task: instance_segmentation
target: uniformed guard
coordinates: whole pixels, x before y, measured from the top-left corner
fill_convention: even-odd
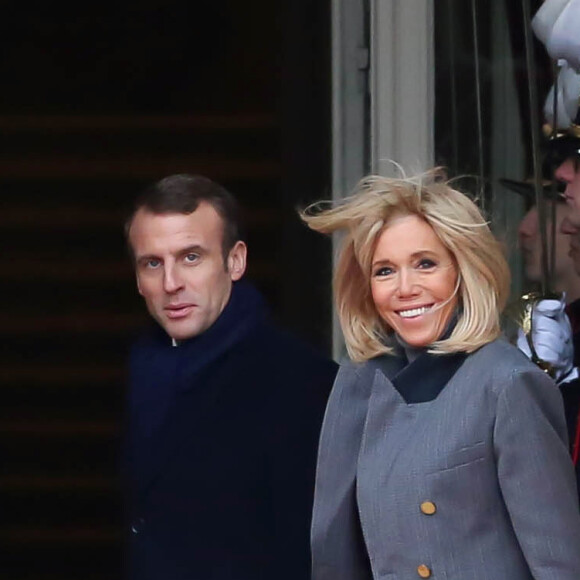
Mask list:
[[[576,273],[580,275],[580,41],[580,0],[570,0],[566,2],[546,0],[536,14],[532,22],[533,29],[557,64],[559,71],[545,102],[544,146],[556,181],[564,187],[563,195],[570,207],[570,212],[561,225],[561,231],[571,236],[570,253]],[[564,397],[572,455],[580,481],[578,458],[580,445],[580,385],[578,369],[580,362],[580,300],[573,301],[566,307],[565,296],[551,293],[545,286],[542,293],[524,297],[526,311],[518,338],[518,345],[521,350],[556,380]],[[546,231],[546,220],[539,226]],[[548,279],[548,272],[544,270],[544,277]]]

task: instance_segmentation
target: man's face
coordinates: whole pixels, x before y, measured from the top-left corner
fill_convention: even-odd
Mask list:
[[[227,304],[231,293],[232,283],[242,277],[246,264],[246,245],[239,240],[229,253],[225,265],[222,250],[223,226],[222,218],[210,204],[202,201],[192,214],[157,214],[141,209],[135,214],[129,233],[129,239],[135,258],[138,290],[145,300],[149,312],[174,340],[184,340],[201,334],[215,322]]]
[[[574,158],[568,158],[561,164],[557,168],[554,173],[555,178],[566,185],[564,193],[566,201],[573,209],[568,218],[571,224],[580,229],[580,170]]]
[[[561,232],[570,237],[569,254],[573,262],[576,273],[580,275],[580,170],[577,163],[574,158],[568,158],[557,168],[554,174],[556,179],[566,185],[564,193],[567,203],[571,209],[569,213],[563,221],[560,228]]]
[[[568,254],[573,262],[573,266],[576,274],[580,275],[580,228],[576,225],[567,216],[563,221],[560,228],[562,233],[569,236],[569,249]]]
[[[533,282],[539,282],[541,278],[541,241],[537,207],[533,206],[526,214],[520,222],[518,230],[519,243],[524,261],[526,278]],[[569,241],[566,234],[561,229],[563,222],[574,211],[571,207],[561,202],[555,202],[555,251],[554,255],[555,261],[553,271],[556,279],[565,274],[568,268],[572,267],[571,259],[568,253],[569,249]],[[553,202],[546,201],[546,213],[548,217],[546,225],[547,244],[551,245],[552,221],[550,217],[552,213]]]

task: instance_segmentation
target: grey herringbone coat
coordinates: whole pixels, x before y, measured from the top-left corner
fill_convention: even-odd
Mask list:
[[[313,580],[415,580],[422,577],[438,580],[580,580],[580,520],[573,469],[568,452],[566,429],[560,393],[553,382],[509,343],[498,340],[467,356],[422,355],[407,367],[397,357],[381,357],[360,365],[349,363],[342,365],[328,404],[320,441],[312,532]]]

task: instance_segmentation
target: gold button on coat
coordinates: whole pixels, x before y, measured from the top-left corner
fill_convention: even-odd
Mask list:
[[[431,571],[428,566],[422,564],[418,566],[417,570],[418,574],[421,578],[429,578],[431,575]]]
[[[431,515],[435,514],[436,510],[436,507],[434,503],[429,501],[426,501],[421,504],[420,508],[422,512],[423,513],[427,515]]]

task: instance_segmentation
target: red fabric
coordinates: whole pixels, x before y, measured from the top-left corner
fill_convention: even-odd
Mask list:
[[[567,305],[566,312],[570,319],[572,330],[575,350],[574,363],[576,366],[580,366],[580,300],[577,300]],[[575,465],[578,465],[580,457],[580,408],[578,414],[576,421],[576,426],[574,440],[572,448],[572,458]]]
[[[566,313],[571,321],[572,334],[575,335],[580,333],[580,300],[576,300],[566,306]]]
[[[577,465],[578,463],[580,452],[580,409],[579,411],[576,423],[576,430],[573,447],[572,448],[572,457],[574,465]]]

